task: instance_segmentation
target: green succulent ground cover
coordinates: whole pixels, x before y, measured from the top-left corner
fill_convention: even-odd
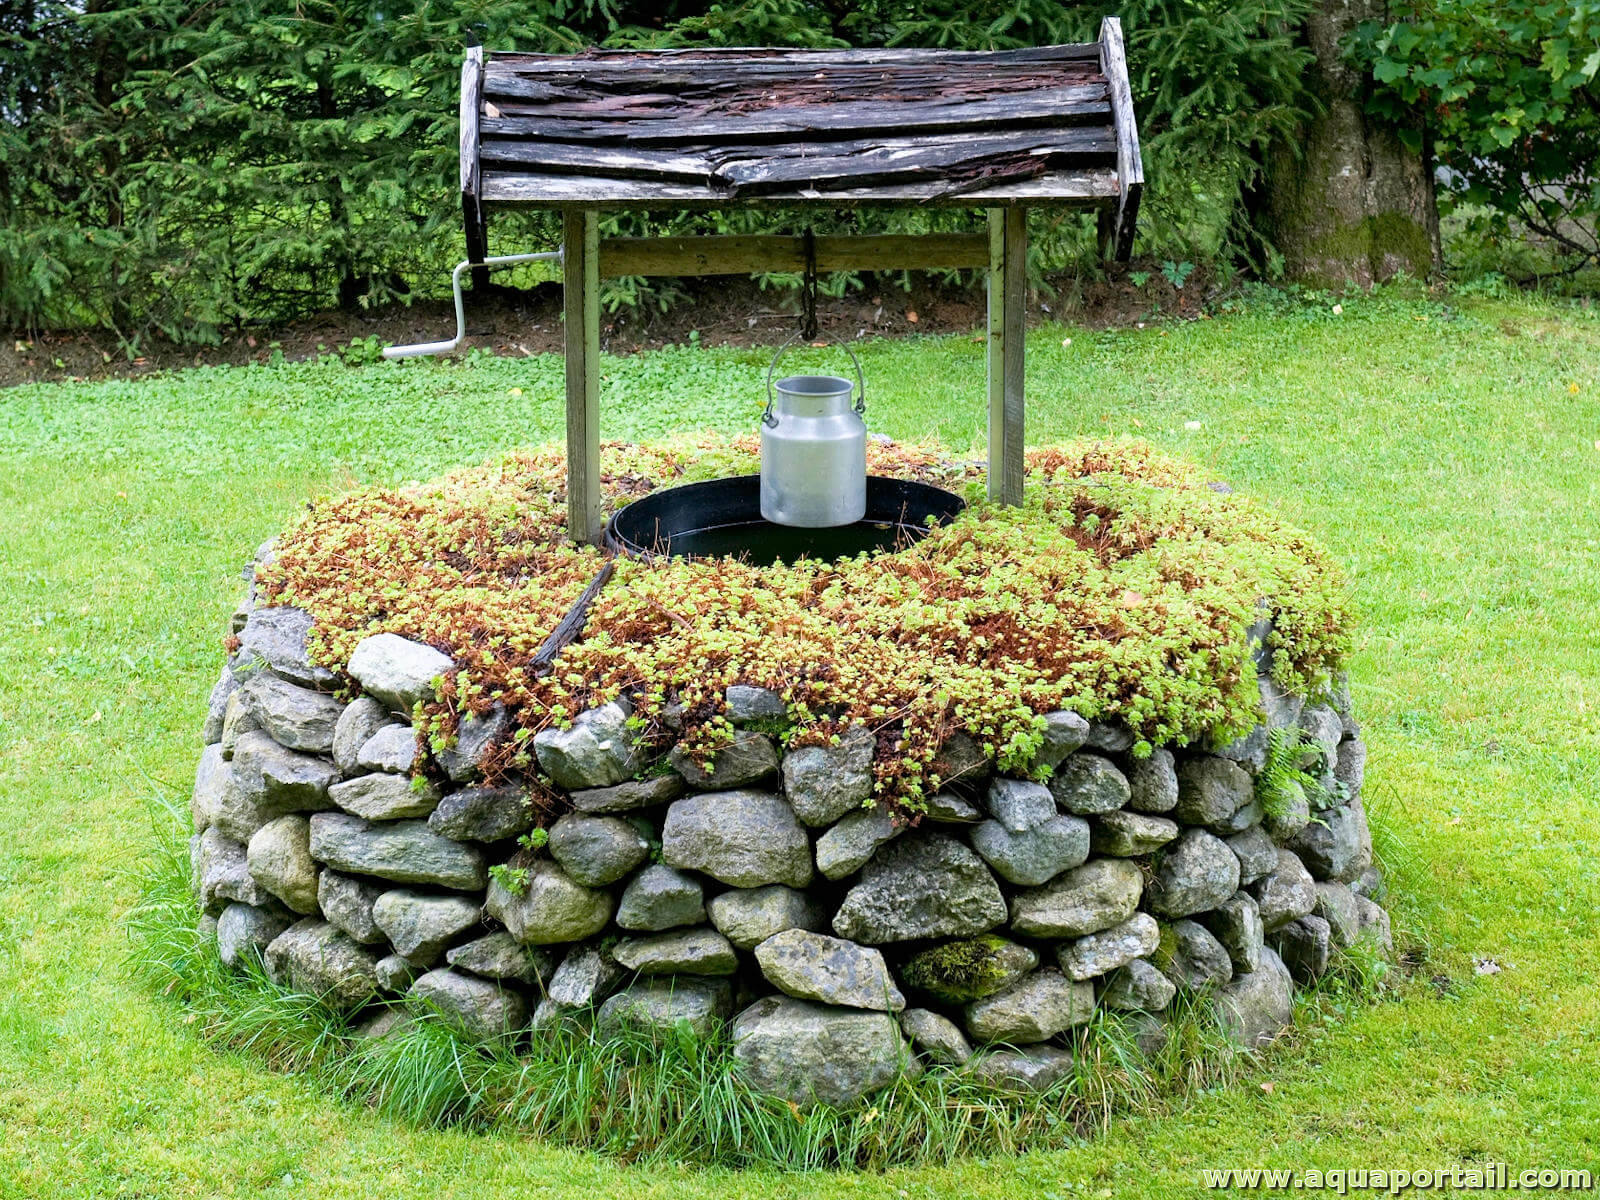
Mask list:
[[[1583,310],[1519,301],[1386,298],[1262,302],[1203,323],[1101,334],[1047,327],[1030,336],[1030,441],[1129,433],[1186,456],[1317,537],[1351,578],[1358,618],[1349,671],[1373,754],[1365,792],[1407,962],[1390,974],[1395,1003],[1353,1005],[1330,997],[1300,1036],[1236,1082],[1115,1119],[1103,1136],[1018,1157],[863,1174],[796,1176],[644,1166],[514,1138],[424,1128],[330,1097],[326,1084],[205,1043],[180,1007],[155,995],[128,969],[126,919],[151,863],[182,834],[162,806],[182,807],[198,750],[195,735],[242,557],[316,495],[419,478],[560,435],[560,363],[545,359],[351,370],[326,364],[15,390],[0,396],[0,797],[0,1195],[53,1196],[827,1197],[1169,1196],[1196,1193],[1204,1166],[1436,1166],[1493,1158],[1520,1166],[1589,1166],[1600,1160],[1600,990],[1594,914],[1599,909],[1600,577],[1599,321]],[[606,363],[605,435],[636,440],[700,426],[747,432],[754,419],[760,355],[682,350]],[[982,439],[982,345],[960,337],[869,346],[864,363],[877,382],[874,428],[963,448]]]

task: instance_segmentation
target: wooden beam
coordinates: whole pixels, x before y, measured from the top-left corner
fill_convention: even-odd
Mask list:
[[[1023,385],[1024,371],[1026,268],[1026,208],[1016,206],[989,210],[990,263],[988,285],[988,382],[989,404],[988,431],[988,492],[990,499],[1005,504],[1018,504],[1022,498],[1025,423]]]
[[[484,51],[480,45],[467,48],[462,65],[459,114],[459,173],[467,260],[478,264],[487,256],[486,226],[481,199],[480,126],[484,75]],[[489,273],[487,267],[474,267],[469,280],[474,291],[486,291],[489,285]]]
[[[1120,18],[1107,16],[1102,22],[1100,43],[1102,72],[1110,90],[1114,130],[1117,143],[1117,171],[1120,194],[1113,226],[1113,252],[1117,261],[1130,260],[1144,177]]]
[[[598,214],[592,210],[564,212],[564,295],[568,520],[569,536],[578,543],[598,544],[603,533],[601,512],[599,428],[599,258]]]
[[[715,236],[709,237],[605,239],[600,245],[600,274],[603,279],[624,276],[704,276],[803,271],[805,265],[804,238],[784,236]],[[825,236],[816,238],[817,269],[823,272],[865,270],[870,271],[981,268],[989,266],[988,234],[929,234],[925,235]]]

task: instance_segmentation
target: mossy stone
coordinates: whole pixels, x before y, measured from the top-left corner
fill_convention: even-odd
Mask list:
[[[1031,949],[992,934],[949,942],[922,951],[907,961],[901,972],[902,980],[908,985],[943,1003],[958,1005],[969,1003],[996,993],[1038,965],[1038,955]]]

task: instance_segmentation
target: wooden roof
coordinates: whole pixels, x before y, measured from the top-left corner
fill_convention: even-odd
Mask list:
[[[923,204],[985,206],[1049,203],[1103,208],[1112,215],[1118,247],[1130,246],[1142,175],[1119,22],[1106,19],[1100,42],[1005,51],[706,49],[652,52],[592,51],[569,56],[468,52],[462,83],[461,185],[469,223],[487,205],[563,208],[694,208],[763,205]]]

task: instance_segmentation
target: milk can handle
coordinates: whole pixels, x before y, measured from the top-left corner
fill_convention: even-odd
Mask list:
[[[761,421],[770,427],[775,427],[778,423],[773,414],[775,399],[773,387],[773,381],[777,364],[782,356],[792,344],[800,338],[801,334],[797,332],[789,337],[779,348],[771,361],[767,378],[768,401]],[[864,416],[865,410],[864,385],[864,377],[859,361],[847,343],[838,343],[845,351],[854,366],[858,379],[857,394],[854,409],[857,414]]]

